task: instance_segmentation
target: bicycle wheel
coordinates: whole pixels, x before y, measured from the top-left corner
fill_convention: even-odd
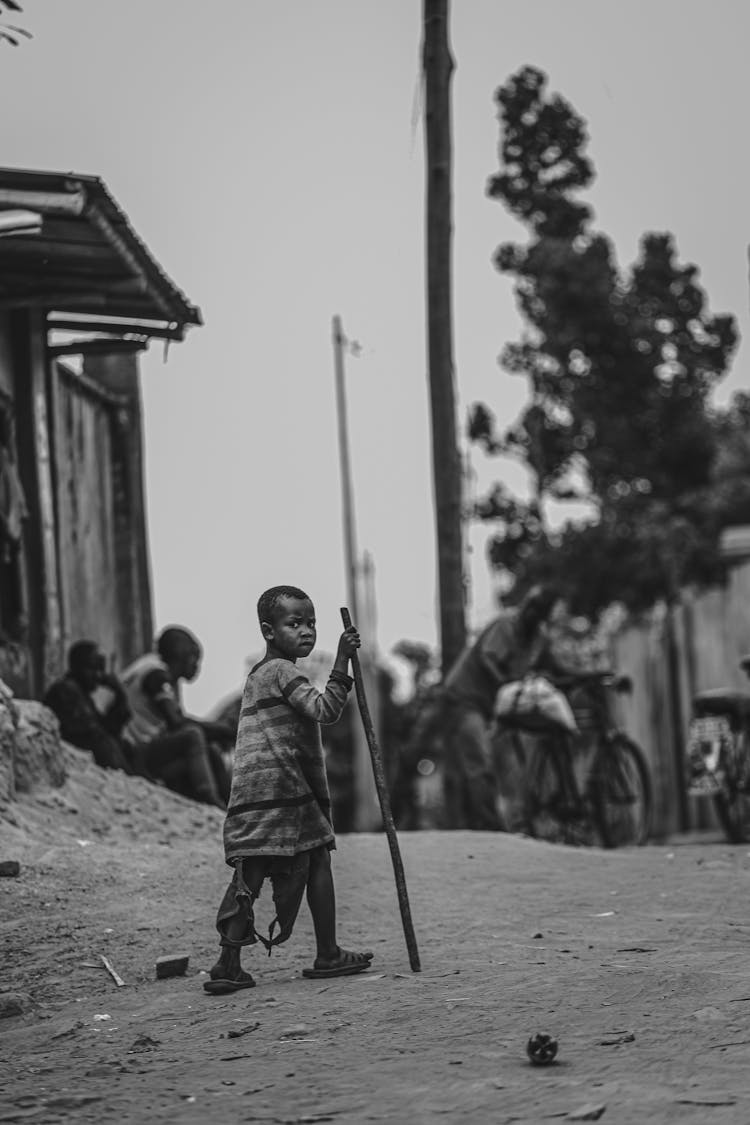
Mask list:
[[[735,844],[750,843],[750,795],[734,790],[728,790],[717,794],[713,798],[716,812],[722,828],[729,842]]]
[[[604,848],[644,844],[649,837],[652,808],[652,791],[649,768],[641,748],[625,735],[618,733],[606,741],[600,741],[593,761],[591,792],[596,823]]]
[[[565,746],[557,738],[543,739],[533,747],[528,759],[524,796],[526,828],[532,837],[553,842],[575,844],[586,842],[581,835],[581,819],[576,815],[569,796],[571,785],[565,771],[568,763]]]
[[[737,735],[727,765],[725,789],[714,796],[714,806],[719,820],[729,842],[738,844],[750,842],[750,794],[748,790],[748,743],[746,735]]]

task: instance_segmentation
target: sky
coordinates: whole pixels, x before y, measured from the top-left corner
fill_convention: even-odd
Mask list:
[[[378,647],[385,654],[401,637],[436,643],[436,573],[424,306],[424,172],[420,85],[420,0],[129,0],[23,0],[23,23],[35,37],[18,48],[0,46],[2,164],[100,175],[162,266],[203,312],[205,323],[168,352],[156,341],[142,359],[147,495],[156,626],[184,623],[203,640],[204,668],[185,700],[200,715],[242,683],[246,657],[261,650],[254,603],[265,587],[285,582],[306,588],[317,606],[320,649],[334,650],[346,597],[331,330],[334,314],[361,348],[345,360],[358,546],[374,558]],[[622,266],[634,261],[644,231],[672,230],[682,259],[697,264],[713,311],[732,312],[747,338],[750,153],[746,124],[750,7],[741,0],[631,0],[627,5],[610,0],[456,0],[452,6],[454,177],[454,332],[459,424],[472,401],[485,401],[505,424],[524,406],[525,386],[499,368],[496,357],[521,329],[510,282],[495,271],[491,257],[501,241],[525,239],[523,229],[484,190],[497,165],[498,129],[493,92],[522,65],[536,65],[587,121],[597,179],[587,197],[595,209],[595,226],[612,237]],[[485,554],[486,528],[469,530],[469,624],[478,625],[493,611]],[[523,489],[521,470],[468,450],[478,492],[499,477]],[[741,343],[720,396],[747,385],[745,343]]]

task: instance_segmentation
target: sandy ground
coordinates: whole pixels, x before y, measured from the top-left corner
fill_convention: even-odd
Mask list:
[[[341,941],[376,951],[373,969],[358,977],[309,982],[300,973],[312,958],[312,933],[305,907],[291,942],[269,958],[253,951],[245,959],[259,986],[227,998],[207,998],[200,987],[217,950],[212,918],[227,876],[220,849],[221,816],[137,780],[103,773],[75,754],[65,789],[39,793],[14,805],[14,822],[0,824],[0,859],[20,859],[21,877],[0,880],[0,1009],[11,992],[25,996],[23,1014],[0,1019],[0,1122],[362,1122],[543,1122],[602,1110],[604,1122],[750,1122],[750,906],[750,852],[717,839],[610,853],[542,844],[505,834],[405,833],[401,840],[423,972],[409,970],[386,841],[382,836],[342,836],[335,858]],[[550,1068],[532,1067],[525,1057],[526,1040],[540,1030],[559,1039],[558,1063]],[[155,959],[172,952],[190,954],[186,977],[156,981]],[[97,961],[104,953],[126,983],[121,989]]]

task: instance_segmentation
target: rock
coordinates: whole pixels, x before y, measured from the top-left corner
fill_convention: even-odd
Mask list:
[[[234,1038],[238,1038],[250,1033],[257,1029],[261,1026],[259,1021],[249,1024],[237,1029],[232,1029],[227,1032],[227,1038],[231,1039]]]
[[[28,1010],[31,1004],[31,999],[27,994],[14,992],[8,992],[4,993],[0,993],[0,1018],[4,1018],[21,1015]]]
[[[580,1107],[580,1108],[571,1112],[567,1116],[567,1120],[580,1121],[594,1121],[599,1119],[606,1110],[606,1103],[600,1103],[596,1104],[590,1103]]]
[[[137,1036],[132,1045],[129,1053],[138,1053],[152,1050],[158,1047],[161,1041],[143,1033]]]
[[[310,1033],[310,1028],[304,1024],[297,1024],[289,1027],[281,1031],[278,1037],[279,1040],[290,1039],[300,1039],[309,1037]]]
[[[0,807],[15,799],[15,752],[16,730],[18,723],[18,712],[12,693],[4,681],[0,679]]]
[[[693,1017],[702,1022],[720,1022],[726,1019],[725,1013],[713,1006],[709,1006],[700,1009],[693,1012]]]
[[[603,1046],[615,1046],[635,1041],[635,1034],[631,1032],[613,1032],[598,1042]]]
[[[30,792],[39,784],[60,788],[64,783],[67,776],[63,746],[59,734],[59,724],[53,713],[41,703],[29,700],[15,700],[18,713],[18,723],[15,734],[14,775],[17,792]]]
[[[17,877],[20,873],[20,863],[15,860],[7,860],[5,861],[0,861],[0,877]]]
[[[188,967],[189,959],[189,955],[168,955],[158,959],[156,963],[156,975],[157,979],[164,979],[184,975]]]

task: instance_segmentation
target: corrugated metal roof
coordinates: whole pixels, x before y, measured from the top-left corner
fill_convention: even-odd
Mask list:
[[[136,321],[155,321],[173,326],[179,336],[185,326],[202,324],[200,309],[194,306],[164,271],[137,233],[101,178],[88,175],[0,168],[0,212],[21,209],[42,214],[42,224],[39,233],[26,231],[0,236],[0,308],[30,305],[60,312],[90,315],[101,321],[111,316]]]

